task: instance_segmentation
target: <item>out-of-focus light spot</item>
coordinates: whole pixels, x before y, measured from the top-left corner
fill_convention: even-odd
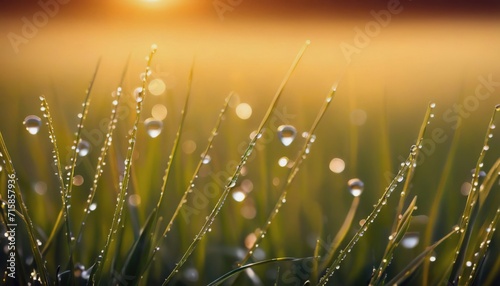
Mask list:
[[[151,80],[148,86],[148,88],[149,92],[153,95],[158,96],[164,93],[166,89],[166,86],[163,80],[156,78],[158,79],[155,79]]]
[[[196,143],[192,140],[187,140],[182,143],[182,148],[183,152],[187,154],[191,154],[195,151],[197,147]]]
[[[280,179],[278,177],[274,177],[276,178],[273,178],[272,182],[274,186],[278,186],[280,183]]]
[[[46,193],[47,189],[47,185],[46,183],[42,181],[39,181],[34,184],[34,190],[37,194],[42,195],[44,195]]]
[[[402,246],[409,249],[413,248],[417,246],[419,242],[419,237],[418,233],[409,233],[405,235],[401,242]]]
[[[351,122],[353,125],[360,126],[364,125],[367,119],[367,114],[364,110],[360,109],[356,109],[351,112],[350,117]]]
[[[140,195],[136,194],[133,194],[129,196],[128,201],[129,205],[134,206],[139,206],[141,203],[141,199]]]
[[[234,200],[238,202],[242,202],[246,197],[245,193],[244,192],[240,190],[235,190],[237,191],[233,191],[232,196]]]
[[[256,210],[253,204],[247,204],[243,206],[242,205],[241,211],[241,215],[246,219],[251,219],[255,218],[256,214]]]
[[[161,121],[165,119],[167,115],[167,108],[162,104],[157,104],[153,106],[151,113],[153,118],[154,118]]]
[[[468,196],[470,191],[472,187],[472,185],[468,182],[464,182],[461,187],[461,190],[460,191],[462,195],[467,196]]]
[[[73,185],[77,186],[81,186],[83,184],[84,180],[84,179],[81,175],[77,175],[73,177]]]
[[[281,157],[278,161],[278,163],[280,167],[284,167],[287,166],[289,160],[288,158],[284,156],[285,157]]]
[[[245,243],[245,247],[248,249],[252,248],[257,239],[255,233],[251,233],[247,235],[244,242]]]
[[[241,103],[237,105],[236,109],[236,113],[238,117],[244,120],[245,120],[251,117],[252,113],[252,109],[250,105],[246,103]]]
[[[338,158],[334,158],[330,161],[329,168],[330,170],[335,173],[341,173],[344,171],[345,167],[345,163],[342,159]]]
[[[235,108],[239,103],[240,105],[240,98],[238,94],[233,94],[229,100],[228,105],[230,106],[228,107]]]
[[[183,275],[188,281],[193,282],[197,282],[199,278],[199,274],[198,272],[195,268],[191,267],[189,268],[188,268],[184,271]]]
[[[253,184],[251,180],[247,179],[246,179],[241,182],[241,186],[242,190],[246,193],[250,193],[253,189]]]

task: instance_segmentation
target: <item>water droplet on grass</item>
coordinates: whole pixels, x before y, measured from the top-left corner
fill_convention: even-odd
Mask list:
[[[364,187],[364,184],[360,179],[356,178],[352,178],[354,179],[350,179],[347,184],[348,184],[349,190],[351,194],[355,197],[356,197],[360,196],[363,191]]]
[[[201,155],[202,161],[202,163],[205,164],[209,164],[211,161],[211,156],[207,154],[206,155],[204,154]]]
[[[278,133],[278,136],[280,140],[284,146],[288,146],[294,141],[296,134],[296,128],[290,125],[282,125],[277,128]]]
[[[157,119],[153,118],[149,118],[144,121],[144,123],[145,127],[148,134],[151,138],[155,138],[159,136],[161,134],[163,126],[163,122]]]
[[[41,125],[41,120],[38,116],[34,115],[29,115],[24,119],[23,124],[25,125],[26,129],[30,134],[34,135],[38,133]]]
[[[77,148],[76,150],[79,156],[82,157],[87,156],[90,151],[90,143],[85,140],[80,140],[80,141],[77,146]]]

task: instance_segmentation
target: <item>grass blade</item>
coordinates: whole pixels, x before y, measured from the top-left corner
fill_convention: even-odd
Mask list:
[[[496,229],[495,227],[500,217],[500,207],[496,212],[494,217],[487,227],[483,228],[483,235],[482,233],[483,239],[477,243],[479,245],[474,248],[478,251],[474,251],[474,255],[478,260],[473,263],[471,271],[469,275],[463,275],[467,278],[465,285],[472,285],[475,281],[476,276],[478,273],[480,268],[483,264],[485,258],[490,245],[491,240]]]
[[[184,193],[167,225],[163,231],[162,236],[160,237],[156,246],[153,250],[153,253],[150,258],[148,264],[145,268],[145,270],[148,268],[157,251],[159,250],[162,241],[167,235],[170,231],[172,227],[175,220],[179,214],[182,208],[187,201],[189,194],[192,193],[192,189],[196,178],[198,177],[199,171],[202,165],[206,155],[211,148],[212,148],[215,137],[218,134],[219,128],[223,120],[223,117],[227,110],[230,101],[234,93],[230,93],[230,95],[226,99],[224,104],[218,117],[215,125],[212,130],[211,135],[208,141],[207,147],[205,149],[202,154],[205,154],[200,160],[195,169],[192,176],[187,188]]]
[[[478,200],[479,198],[478,184],[480,171],[483,166],[483,161],[487,151],[489,150],[489,144],[490,135],[494,128],[495,117],[498,111],[500,111],[500,105],[497,105],[491,117],[485,137],[482,149],[478,158],[472,180],[472,188],[468,196],[459,226],[461,234],[456,248],[454,261],[453,262],[453,266],[449,278],[449,283],[455,286],[458,282],[458,277],[462,269],[462,265],[465,257],[465,253],[467,249],[469,240],[474,222],[475,214],[473,217],[473,213],[477,214],[477,208],[479,208]]]
[[[328,281],[329,277],[334,274],[335,270],[339,269],[341,263],[359,240],[364,234],[376,218],[383,207],[387,204],[387,200],[400,182],[409,174],[410,166],[413,166],[416,159],[416,157],[422,138],[421,136],[417,141],[417,145],[412,146],[408,158],[401,165],[395,177],[390,183],[370,214],[365,220],[365,222],[361,228],[357,232],[347,245],[340,253],[320,280],[318,285],[325,285]],[[435,105],[432,103],[428,106],[426,115],[430,116],[430,109],[434,109]],[[428,125],[428,118],[426,117],[422,125]],[[422,126],[420,133],[422,135],[426,128]]]
[[[384,285],[385,270],[389,265],[392,259],[394,251],[401,241],[409,228],[413,212],[416,208],[416,196],[414,198],[403,215],[399,221],[395,231],[389,238],[389,243],[388,243],[382,260],[374,275],[372,277],[369,285]]]
[[[458,225],[454,230],[449,233],[438,241],[432,245],[427,247],[423,252],[414,259],[398,274],[391,280],[385,284],[390,285],[399,285],[404,282],[404,280],[408,278],[418,267],[426,258],[426,257],[430,255],[435,248],[454,234],[459,231]]]
[[[347,234],[351,226],[360,201],[360,197],[354,197],[353,201],[346,217],[341,227],[337,233],[329,248],[327,252],[327,257],[323,258],[323,263],[321,264],[320,269],[324,269],[331,263],[335,253]],[[312,279],[312,281],[317,281],[316,279]]]
[[[135,242],[128,254],[124,264],[120,273],[121,278],[120,282],[125,282],[129,285],[136,285],[140,278],[140,275],[143,271],[144,266],[148,258],[148,255],[146,255],[150,250],[154,240],[155,220],[157,213],[156,209],[154,209],[146,221],[144,228],[143,228],[139,237]]]
[[[263,265],[276,262],[290,261],[294,262],[295,261],[301,261],[305,260],[314,259],[314,257],[299,258],[287,257],[283,257],[279,258],[274,258],[261,261],[244,265],[232,270],[221,276],[209,284],[207,285],[210,286],[214,286],[221,285],[224,281],[246,269],[251,268],[257,266]]]
[[[112,103],[112,107],[110,119],[107,129],[104,142],[101,148],[101,152],[98,158],[95,171],[94,179],[87,198],[84,209],[84,216],[77,237],[77,243],[81,242],[81,236],[85,230],[86,224],[87,219],[90,212],[90,206],[93,202],[97,189],[98,183],[101,177],[103,172],[103,168],[108,151],[111,146],[112,142],[113,135],[116,128],[117,120],[117,111],[120,104],[122,92],[122,88],[129,63],[130,59],[129,57],[122,74],[119,86],[114,93],[115,98]]]
[[[28,233],[30,245],[33,256],[36,263],[36,267],[38,271],[40,282],[45,285],[50,285],[49,275],[47,270],[39,248],[36,237],[36,233],[34,229],[32,221],[29,215],[28,210],[24,202],[16,173],[11,159],[4,141],[2,133],[0,131],[0,153],[2,156],[5,168],[10,180],[14,180],[13,184],[14,190],[15,200],[19,207],[24,219],[26,223],[26,228]]]
[[[233,174],[228,180],[218,201],[208,217],[206,221],[184,254],[164,282],[163,285],[167,284],[183,265],[194,250],[200,241],[204,236],[210,227],[223,206],[227,196],[236,183],[243,167],[246,163],[247,159],[253,152],[256,142],[262,135],[263,128],[268,122],[274,110],[286,84],[309,44],[308,40],[299,52],[297,56],[278,89],[267,111],[258,128],[255,136],[251,140]]]
[[[257,247],[265,236],[273,221],[280,209],[286,201],[287,192],[298,171],[301,164],[307,157],[307,155],[310,151],[311,144],[314,142],[314,133],[318,125],[325,113],[334,96],[336,88],[332,88],[328,94],[325,101],[309,131],[306,141],[293,164],[293,165],[288,174],[285,185],[284,185],[280,196],[273,209],[270,213],[266,222],[262,227],[259,235],[257,235],[256,239],[248,250],[245,256],[238,264],[241,265],[248,261]]]
[[[455,165],[455,158],[459,144],[460,140],[460,132],[463,129],[459,128],[454,133],[452,141],[444,167],[439,181],[434,199],[432,201],[432,205],[428,216],[429,220],[427,224],[423,238],[422,245],[430,245],[432,241],[434,232],[437,225],[439,216],[440,208],[442,201],[446,188],[449,179],[452,173],[452,169]],[[422,286],[425,286],[429,284],[430,266],[430,259],[425,259],[424,261],[422,279]]]
[[[146,88],[146,84],[149,77],[151,61],[156,51],[156,45],[154,45],[148,58],[145,74],[142,83],[142,88],[136,99],[137,104],[136,107],[136,117],[130,136],[125,162],[125,167],[122,180],[120,183],[120,190],[119,192],[111,226],[103,249],[97,259],[96,264],[92,270],[90,282],[93,284],[100,283],[101,281],[102,270],[108,258],[107,257],[111,244],[114,240],[122,217],[122,213],[131,173],[132,159],[135,147],[137,135],[137,132],[140,120]]]

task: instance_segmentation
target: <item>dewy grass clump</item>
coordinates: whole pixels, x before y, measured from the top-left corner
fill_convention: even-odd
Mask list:
[[[189,76],[187,92],[179,123],[162,176],[151,176],[154,159],[146,163],[145,170],[134,168],[138,160],[136,149],[140,147],[142,130],[151,138],[160,137],[164,128],[162,120],[155,118],[144,119],[143,108],[148,99],[152,61],[157,48],[153,46],[138,88],[134,92],[134,112],[130,115],[132,124],[126,137],[119,133],[119,109],[126,104],[123,88],[126,69],[113,96],[105,133],[94,163],[90,155],[91,145],[83,132],[87,123],[92,89],[98,70],[94,74],[84,100],[70,149],[70,160],[64,163],[61,158],[62,149],[57,138],[57,127],[47,99],[40,96],[43,120],[36,115],[28,115],[23,122],[28,133],[34,136],[43,136],[42,121],[47,127],[51,150],[46,154],[51,163],[51,169],[34,162],[35,168],[54,170],[55,184],[49,189],[59,189],[59,209],[48,209],[45,205],[32,202],[33,197],[26,194],[31,185],[30,178],[18,177],[2,134],[0,134],[1,230],[4,237],[1,242],[5,255],[0,264],[4,270],[2,282],[7,285],[176,285],[268,285],[320,285],[361,282],[371,285],[431,284],[440,285],[494,285],[500,266],[498,252],[492,246],[500,211],[497,194],[500,159],[488,170],[484,171],[486,154],[495,147],[491,143],[495,128],[495,118],[500,106],[495,106],[472,177],[471,187],[461,218],[443,234],[436,229],[447,224],[440,221],[439,202],[433,203],[423,239],[412,231],[419,202],[416,195],[411,194],[412,181],[419,170],[418,159],[436,108],[434,103],[429,104],[415,144],[409,148],[408,156],[371,210],[360,210],[359,206],[368,188],[360,177],[346,180],[346,187],[352,195],[352,203],[335,237],[331,239],[320,234],[314,237],[315,245],[309,252],[300,251],[302,241],[284,237],[288,226],[283,223],[283,211],[288,205],[300,208],[300,203],[287,204],[297,184],[297,175],[309,166],[304,162],[316,148],[316,133],[334,98],[336,87],[329,91],[309,129],[302,133],[303,141],[295,156],[279,158],[278,165],[288,171],[282,178],[274,177],[271,183],[279,192],[260,193],[253,198],[256,208],[252,210],[245,202],[255,185],[249,179],[240,179],[253,171],[265,182],[273,170],[265,161],[259,168],[248,162],[256,158],[255,152],[271,148],[260,144],[266,134],[275,134],[285,148],[298,141],[297,130],[290,122],[283,122],[276,128],[270,125],[285,88],[308,46],[306,42],[286,74],[260,123],[252,134],[240,157],[223,172],[207,169],[217,157],[212,148],[224,143],[220,141],[234,94],[227,97],[192,172],[185,176],[180,174],[181,148],[193,149],[192,144],[181,147],[190,101],[193,67]],[[249,235],[243,218],[234,217],[234,206],[225,201],[230,196],[247,208],[245,216],[255,224]],[[372,259],[360,260],[356,248],[364,242],[385,249]],[[426,244],[401,265],[392,261],[401,261],[402,248],[414,248],[422,239]],[[40,213],[51,212],[50,229],[37,225]],[[392,225],[381,226],[379,215],[385,212],[393,213]],[[387,237],[368,237],[373,228],[386,228]],[[223,242],[231,237],[244,240],[245,247],[234,250],[233,242]],[[359,212],[370,213],[356,228],[354,219]],[[208,190],[207,173],[214,172],[211,192],[199,192]],[[80,172],[86,172],[91,183],[86,185]],[[430,270],[430,262],[443,270],[439,273]],[[74,190],[83,186],[88,190],[83,196]],[[392,194],[400,195],[397,203],[391,202]],[[277,256],[266,259],[264,249]],[[122,156],[121,141],[126,141],[126,150]],[[211,242],[211,237],[219,238],[223,244]],[[146,180],[159,182],[142,185]],[[263,160],[264,151],[256,157]],[[79,164],[85,158],[85,169]],[[273,253],[273,246],[282,249]],[[194,220],[188,214],[198,214]]]

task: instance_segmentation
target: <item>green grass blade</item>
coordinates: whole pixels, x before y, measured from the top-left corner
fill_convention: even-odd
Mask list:
[[[332,260],[338,248],[342,242],[345,238],[352,224],[354,217],[359,205],[360,199],[359,195],[353,199],[351,206],[345,219],[341,227],[337,233],[329,248],[327,252],[327,256],[323,259],[323,263],[321,264],[320,269],[325,269],[328,265],[332,263]],[[312,279],[312,281],[317,281],[316,279]]]
[[[315,131],[319,123],[325,114],[327,109],[335,94],[335,88],[332,88],[328,94],[319,112],[308,133],[305,143],[300,151],[289,172],[282,190],[281,194],[269,215],[267,220],[261,228],[260,233],[250,248],[248,248],[246,255],[239,263],[241,266],[249,260],[253,253],[267,233],[274,219],[279,212],[280,208],[286,203],[286,198],[288,190],[296,175],[298,173],[299,167],[306,158],[308,153],[310,152],[310,148],[314,140],[312,139]]]
[[[136,99],[137,104],[136,107],[136,116],[134,124],[130,134],[129,144],[127,151],[125,162],[125,168],[123,174],[123,178],[120,184],[120,190],[119,192],[111,226],[103,249],[97,259],[96,264],[91,273],[91,283],[96,284],[101,282],[103,268],[109,257],[107,257],[111,244],[114,240],[122,217],[125,198],[127,191],[131,173],[132,159],[136,143],[138,126],[140,121],[140,116],[142,111],[143,103],[146,91],[146,85],[150,72],[151,61],[156,51],[156,46],[153,46],[147,61],[145,75],[142,82],[142,87],[141,91]]]
[[[193,76],[194,66],[194,60],[193,62],[190,71],[188,79],[187,93],[186,98],[184,102],[184,106],[181,112],[181,119],[171,151],[165,172],[163,177],[163,181],[160,193],[159,200],[158,198],[156,209],[160,210],[167,184],[170,173],[178,147],[183,129],[184,124],[187,113],[187,109],[191,92]],[[149,268],[150,264],[154,258],[160,247],[163,237],[166,237],[166,233],[169,232],[174,219],[176,218],[180,209],[185,202],[188,190],[187,189],[178,205],[176,210],[173,215],[171,220],[167,226],[161,238],[159,238],[156,246],[153,250],[141,274]],[[152,224],[156,224],[158,217],[158,212],[156,212],[153,219],[154,223]],[[147,251],[148,255],[152,249],[148,249]]]
[[[14,192],[16,203],[18,204],[21,213],[26,223],[26,227],[30,244],[31,249],[34,259],[36,263],[36,268],[40,278],[40,282],[45,285],[49,285],[50,283],[49,275],[47,270],[39,248],[37,242],[36,233],[30,216],[29,215],[28,210],[24,202],[15,169],[5,143],[2,133],[0,131],[0,152],[4,161],[5,169],[11,180],[15,180],[14,187]]]
[[[497,181],[498,176],[499,178],[500,168],[500,159],[497,159],[497,160],[493,166],[489,171],[484,179],[484,180],[479,190],[479,202],[480,206],[483,206],[493,186]]]
[[[140,278],[140,275],[143,271],[144,266],[148,257],[149,250],[150,250],[154,240],[155,223],[154,219],[156,216],[156,209],[154,209],[147,219],[139,237],[135,242],[128,254],[124,264],[120,273],[122,281],[127,282],[127,285],[136,285]]]
[[[476,275],[478,274],[480,267],[483,263],[490,245],[492,239],[496,229],[496,225],[500,217],[500,208],[498,208],[493,219],[487,226],[488,227],[483,227],[483,233],[482,235],[483,239],[479,241],[477,246],[475,247],[476,251],[473,252],[478,254],[474,255],[478,261],[475,261],[472,266],[472,268],[469,274],[462,276],[467,279],[464,285],[472,285],[475,281]]]
[[[416,161],[419,155],[427,128],[430,122],[431,118],[434,117],[432,113],[436,105],[435,103],[430,103],[427,108],[423,123],[421,125],[414,151],[415,155],[410,162],[408,170],[407,178],[403,186],[398,205],[396,212],[396,216],[393,224],[392,231],[393,233],[396,232],[400,222],[399,218],[402,213],[403,208],[408,194],[410,189],[410,184],[412,180],[415,171],[416,165]]]
[[[500,110],[500,105],[497,105],[490,119],[482,148],[478,159],[476,165],[471,184],[472,188],[468,196],[459,226],[461,234],[456,248],[454,261],[453,262],[453,266],[449,278],[449,283],[453,285],[457,284],[459,275],[463,267],[463,262],[468,245],[468,241],[470,237],[475,216],[474,213],[477,214],[477,209],[480,207],[478,203],[479,193],[478,189],[479,175],[480,171],[483,166],[483,161],[486,154],[489,149],[490,134],[494,128],[495,116]]]
[[[192,187],[194,184],[196,178],[198,177],[199,171],[202,165],[206,155],[213,145],[213,142],[218,132],[224,116],[227,110],[230,101],[234,93],[232,91],[227,97],[215,124],[214,128],[213,128],[206,147],[202,154],[206,154],[200,159],[194,171],[188,186],[178,204],[170,220],[165,228],[162,233],[162,237],[159,238],[156,246],[153,250],[153,254],[152,254],[147,266],[144,270],[145,270],[149,267],[149,263],[151,262],[159,248],[163,240],[167,235],[170,231],[172,227],[174,222],[179,214],[182,208],[187,201],[188,196],[192,191]]]
[[[354,236],[329,267],[326,272],[320,280],[318,285],[325,285],[328,281],[329,277],[334,274],[335,270],[339,269],[341,263],[359,240],[364,234],[376,218],[383,207],[387,204],[387,200],[400,182],[409,174],[410,166],[414,166],[418,149],[420,149],[421,138],[420,136],[416,143],[416,145],[412,146],[408,158],[401,165],[395,177],[390,183],[370,214],[365,220],[365,222],[362,227],[358,230]],[[434,109],[435,104],[431,103],[427,109],[427,113],[430,117],[430,109]],[[423,135],[426,127],[421,127],[420,134]],[[427,115],[422,125],[428,125]]]
[[[314,260],[313,258],[313,263],[311,273],[311,280],[316,281],[318,277],[319,273],[319,263],[320,255],[319,253],[321,244],[319,239],[317,239],[313,254]]]
[[[429,246],[420,254],[407,265],[400,273],[396,275],[393,279],[386,283],[388,285],[399,285],[413,273],[426,258],[426,257],[430,255],[435,248],[454,234],[458,232],[459,228],[457,225],[454,230],[449,233],[438,241],[430,246]]]
[[[193,62],[190,71],[188,80],[188,84],[187,93],[183,108],[181,112],[181,120],[179,125],[171,152],[169,158],[163,179],[163,183],[160,191],[160,195],[157,204],[157,209],[160,210],[167,184],[174,158],[177,153],[178,147],[180,140],[181,133],[182,133],[188,108],[189,100],[191,93],[193,76],[194,64],[194,60]],[[156,216],[155,219],[156,222]]]
[[[293,261],[291,262],[300,261],[314,259],[314,257],[299,258],[287,257],[282,257],[280,258],[274,258],[261,261],[244,265],[232,270],[221,276],[212,282],[207,285],[210,286],[214,286],[221,285],[224,281],[246,269],[254,267],[271,263],[287,261]]]
[[[110,120],[108,124],[104,142],[101,148],[101,152],[98,158],[97,162],[93,181],[83,210],[84,214],[77,238],[76,243],[80,243],[82,234],[85,230],[86,224],[87,219],[90,213],[89,206],[94,202],[94,198],[97,190],[98,184],[103,173],[103,168],[108,151],[111,146],[112,142],[113,135],[116,128],[117,120],[118,108],[120,104],[122,96],[122,88],[124,81],[128,68],[130,57],[129,57],[123,70],[119,86],[114,93],[114,99],[112,102],[112,108],[110,118]]]
[[[220,211],[231,189],[235,186],[244,165],[245,165],[248,158],[253,152],[256,142],[262,135],[263,128],[268,122],[277,105],[279,98],[280,98],[285,86],[309,44],[308,40],[299,52],[278,89],[269,107],[258,128],[255,136],[251,139],[249,144],[242,156],[240,161],[235,170],[232,176],[228,178],[228,180],[218,201],[205,222],[196,236],[172,271],[164,281],[162,285],[166,285],[173,277],[183,265],[205,235]]]
[[[416,196],[414,198],[403,215],[399,221],[394,233],[389,237],[389,242],[387,246],[381,262],[375,273],[372,277],[369,285],[383,285],[384,283],[385,271],[391,262],[393,255],[394,251],[401,241],[409,228],[412,217],[412,213],[416,208]]]
[[[438,223],[440,208],[445,191],[450,177],[452,173],[452,169],[455,165],[457,151],[460,141],[461,128],[459,128],[455,131],[448,154],[438,185],[434,199],[433,198],[432,203],[428,217],[429,218],[424,234],[422,242],[423,245],[430,245],[432,241],[434,232],[436,227]],[[422,279],[422,286],[425,286],[429,284],[429,278],[430,262],[429,258],[424,260]]]

